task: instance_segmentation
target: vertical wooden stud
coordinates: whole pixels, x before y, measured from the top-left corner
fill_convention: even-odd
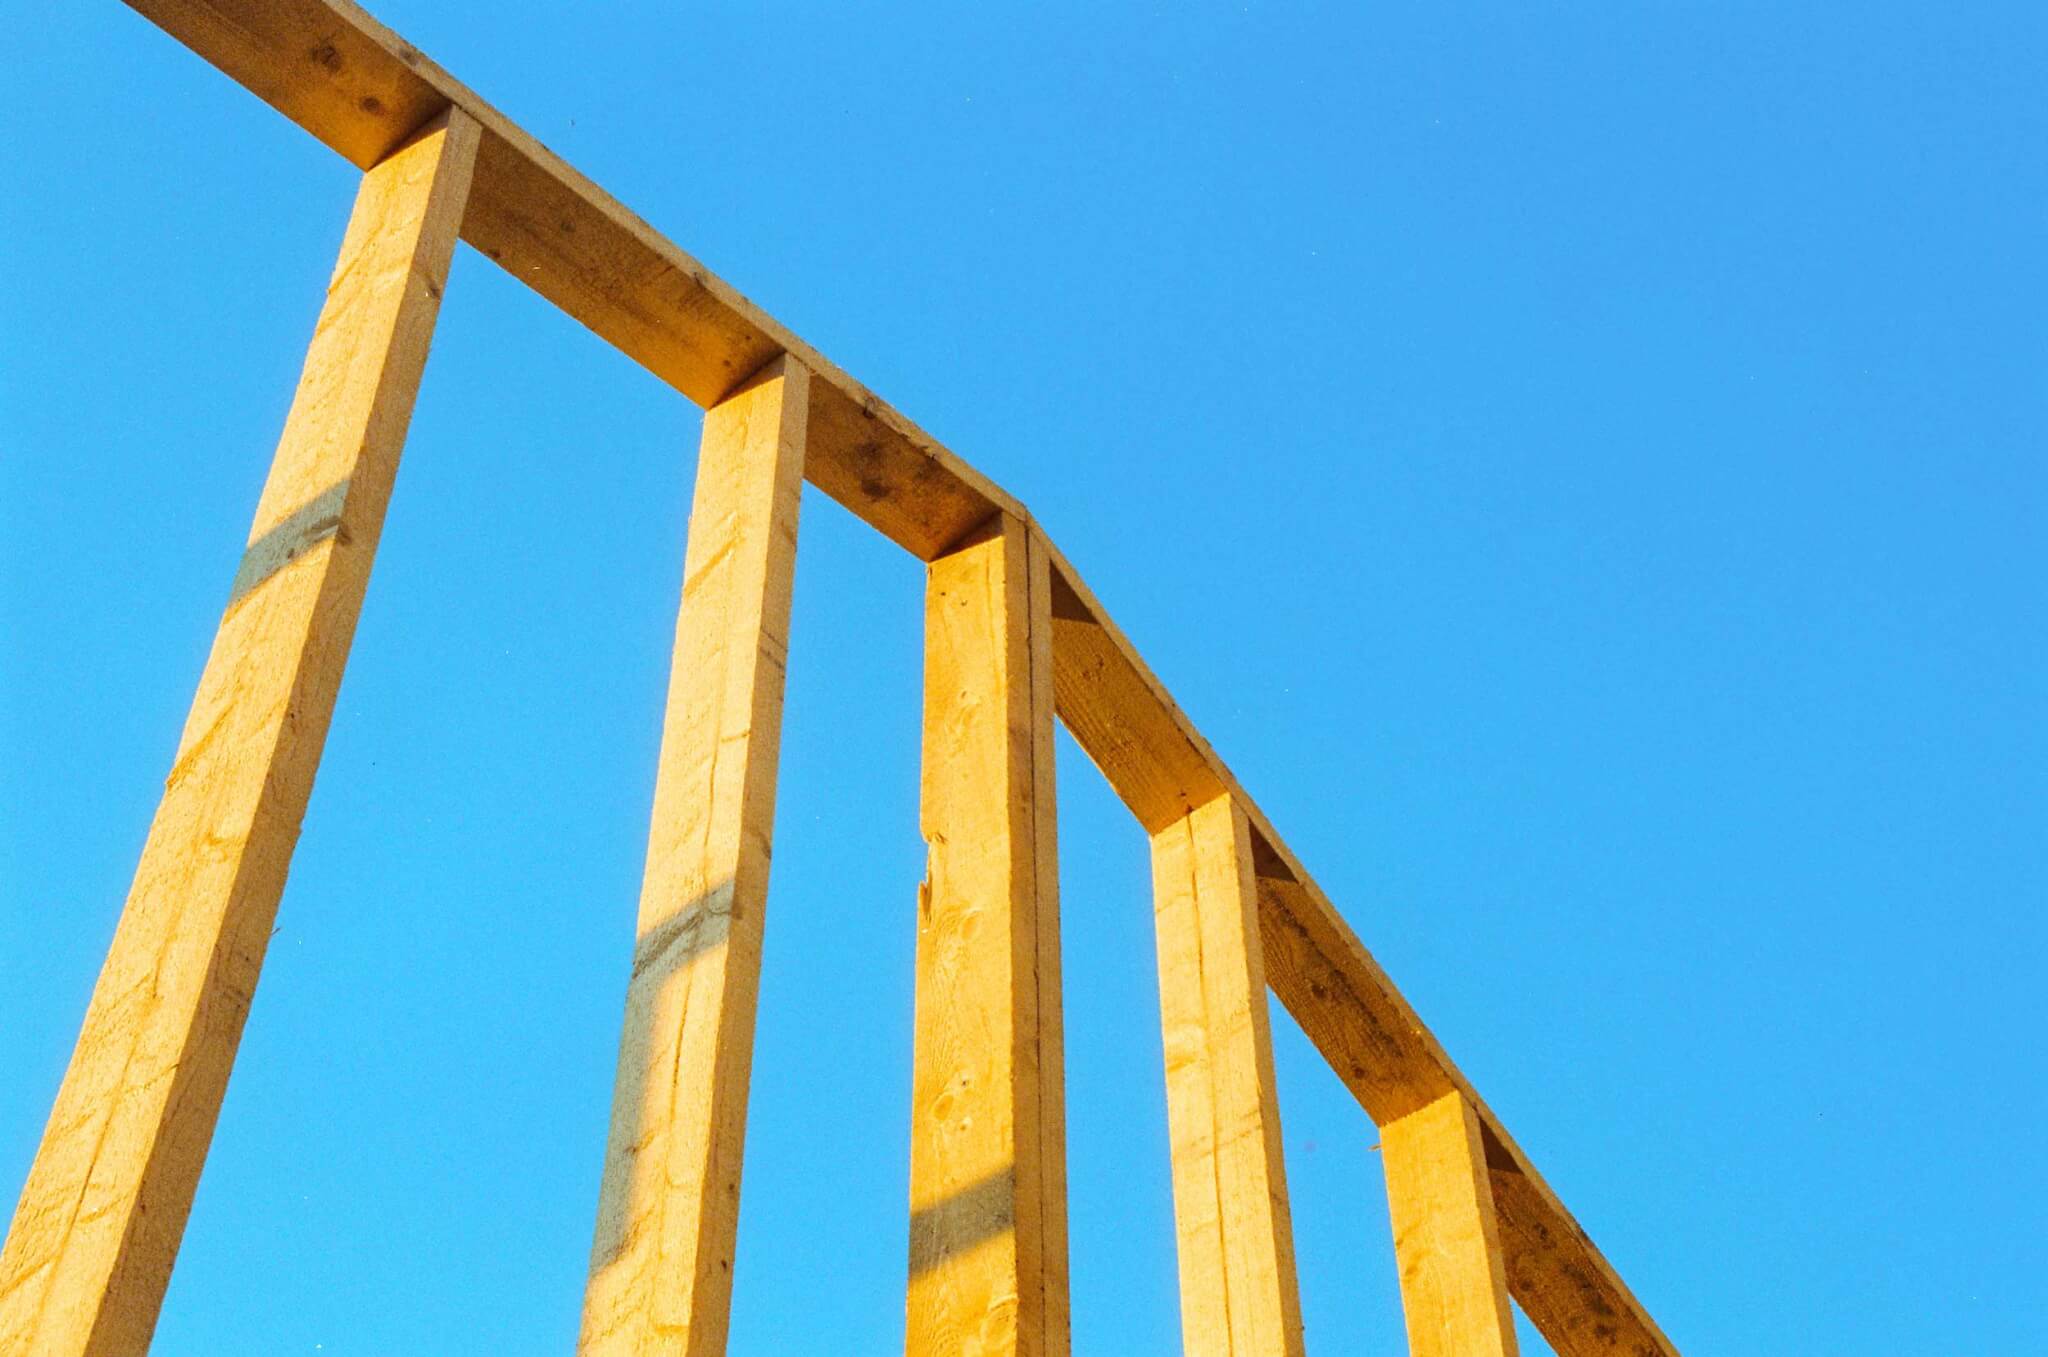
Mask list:
[[[1301,1357],[1302,1323],[1284,1168],[1248,821],[1232,797],[1223,794],[1152,836],[1156,928],[1172,1161],[1184,1352],[1195,1357]]]
[[[1065,1357],[1069,1347],[1061,1015],[1052,728],[1050,572],[1043,545],[1023,521],[1000,514],[984,530],[930,564],[927,591],[922,820],[929,868],[919,903],[911,1167],[911,1222],[907,1349],[911,1357]]]
[[[599,1213],[578,1351],[583,1354],[709,1357],[724,1352],[728,1324],[747,1098],[763,937],[810,373],[784,356],[705,414],[683,589]]]
[[[1404,1309],[1413,1357],[1515,1357],[1517,1350],[1493,1199],[1478,1120],[1468,1099],[1454,1090],[1381,1127],[1383,1158]]]
[[[10,1357],[140,1353],[148,1347],[219,1111],[315,775],[365,590],[464,208],[479,140],[478,124],[453,109],[365,175],[252,530],[120,922],[0,1258],[0,1352]]]

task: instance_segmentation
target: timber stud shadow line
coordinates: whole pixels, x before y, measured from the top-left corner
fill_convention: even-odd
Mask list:
[[[1303,1343],[1263,989],[1271,987],[1381,1131],[1410,1351],[1432,1357],[1514,1353],[1510,1294],[1562,1357],[1677,1357],[1673,1347],[1023,505],[838,369],[406,43],[346,0],[127,0],[136,9],[365,171],[329,295],[143,858],[0,1258],[0,1357],[134,1354],[147,1349],[217,1116],[331,715],[457,234],[707,411],[635,951],[579,1354],[720,1354],[726,1338],[801,481],[808,480],[928,565],[922,825],[930,851],[918,936],[908,1351],[1061,1357],[1068,1351],[1063,1091],[1051,731],[1062,720],[1151,837],[1184,1349],[1191,1354],[1300,1354]]]

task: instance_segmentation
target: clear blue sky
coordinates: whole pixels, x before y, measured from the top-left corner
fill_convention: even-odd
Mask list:
[[[380,1],[377,14],[1032,506],[1676,1341],[1688,1354],[2043,1352],[2048,783],[2046,10],[2016,3],[1052,6],[1015,18],[970,8]],[[694,463],[695,409],[472,252],[459,255],[354,656],[257,1002],[159,1330],[159,1353],[553,1354],[571,1346],[591,1229]],[[0,273],[0,1198],[12,1203],[62,1072],[217,620],[346,217],[355,175],[335,156],[114,0],[7,8]],[[917,565],[815,494],[806,503],[734,1326],[735,1354],[899,1351],[902,1331],[921,587]],[[1084,1355],[1178,1348],[1145,841],[1082,756],[1061,745],[1075,1344]],[[1373,1130],[1284,1016],[1276,1036],[1309,1341],[1321,1355],[1404,1351]]]

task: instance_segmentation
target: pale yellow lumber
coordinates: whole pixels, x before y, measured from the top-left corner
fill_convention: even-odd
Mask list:
[[[1403,1303],[1412,1357],[1515,1357],[1517,1349],[1482,1135],[1474,1109],[1461,1093],[1452,1092],[1381,1127],[1383,1160]]]
[[[907,1349],[911,1357],[1066,1357],[1068,1333],[1062,1046],[1053,772],[1049,575],[1041,547],[1023,522],[1004,514],[966,545],[932,562],[928,572],[921,816],[929,869],[919,901],[911,1142],[911,1222]]]
[[[1053,571],[1055,680],[1060,718],[1148,832],[1155,832],[1227,790],[1249,819],[1267,983],[1374,1121],[1384,1124],[1457,1089],[1470,1101],[1486,1139],[1512,1294],[1561,1357],[1676,1357],[1676,1348],[1480,1098],[1440,1043],[1066,560],[1049,545]]]
[[[397,35],[345,0],[129,0],[129,4],[356,165],[368,165],[451,104],[473,115],[486,129],[464,237],[522,281],[700,405],[710,405],[777,353],[790,353],[817,374],[807,478],[892,540],[926,561],[942,554],[993,512],[1024,517],[1021,504],[811,348]],[[1673,1357],[1677,1350],[1466,1080],[1069,565],[1052,552],[1059,715],[1150,833],[1226,790],[1238,799],[1251,823],[1271,986],[1366,1108],[1378,1119],[1401,1115],[1454,1088],[1469,1096],[1489,1142],[1512,1293],[1562,1357]]]
[[[1219,796],[1152,836],[1155,916],[1180,1281],[1183,1348],[1188,1357],[1300,1357],[1304,1347],[1285,1175],[1248,823],[1230,796]]]
[[[357,165],[365,167],[452,103],[481,123],[484,133],[463,239],[699,405],[708,408],[780,353],[788,352],[815,374],[814,425],[806,472],[814,484],[922,560],[945,550],[997,510],[1019,511],[1014,501],[469,89],[357,5],[330,0],[128,0],[133,7]]]
[[[705,415],[655,799],[597,1224],[578,1351],[588,1357],[711,1357],[724,1351],[728,1324],[746,1108],[763,937],[810,377],[795,360],[781,359]]]
[[[223,1097],[331,717],[445,282],[478,141],[478,126],[458,110],[366,173],[225,614],[208,660],[136,876],[0,1259],[0,1352],[12,1357],[142,1353],[149,1342]]]

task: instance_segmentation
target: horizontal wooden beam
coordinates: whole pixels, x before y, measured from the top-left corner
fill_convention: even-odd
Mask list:
[[[789,353],[815,375],[807,477],[812,483],[920,559],[931,560],[999,510],[1020,513],[1021,506],[394,33],[346,0],[128,0],[131,6],[360,168],[374,164],[452,104],[461,106],[484,130],[462,238],[695,403],[708,409],[780,353]]]
[[[1677,1357],[1675,1349],[1535,1169],[1399,991],[1063,556],[1048,544],[1054,572],[1055,689],[1060,717],[1137,818],[1153,833],[1221,792],[1233,796],[1250,821],[1267,981],[1376,1124],[1407,1115],[1456,1090],[1471,1103],[1488,1146],[1511,1291],[1562,1357]]]
[[[815,374],[807,479],[908,551],[930,562],[999,512],[1027,520],[1023,506],[744,298],[423,55],[346,0],[127,0],[132,6],[359,167],[371,165],[452,104],[479,122],[483,133],[463,238],[700,406],[711,406],[780,353],[790,354]],[[1676,1353],[1260,812],[1051,543],[1057,713],[1150,833],[1227,791],[1250,821],[1269,983],[1375,1121],[1400,1117],[1453,1090],[1471,1100],[1489,1151],[1511,1290],[1561,1354]]]

